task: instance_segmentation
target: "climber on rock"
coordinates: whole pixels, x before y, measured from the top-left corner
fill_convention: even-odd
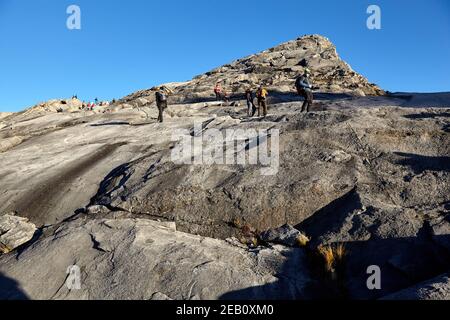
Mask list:
[[[168,88],[163,86],[158,88],[155,94],[156,100],[157,105],[159,113],[158,116],[158,122],[162,123],[163,121],[163,115],[164,111],[168,106],[167,101],[168,95],[172,94],[173,92],[169,89]]]
[[[264,118],[267,116],[267,104],[266,100],[268,95],[268,91],[261,85],[257,92],[258,108],[258,117],[260,117],[262,112]]]
[[[313,103],[313,97],[312,86],[309,77],[311,73],[309,69],[305,69],[304,74],[300,76],[296,79],[295,86],[299,95],[300,95],[304,98],[304,102],[302,106],[301,112],[309,112],[310,108]]]
[[[221,101],[222,99],[222,90],[221,86],[219,82],[217,82],[215,86],[214,91],[216,97],[216,101]]]
[[[230,98],[228,93],[225,89],[221,92],[223,92],[222,96],[222,100],[225,102],[225,106],[228,106],[228,104],[230,100]]]
[[[245,93],[246,97],[247,104],[248,110],[247,109],[248,115],[249,117],[253,117],[256,111],[256,107],[254,103],[254,95],[250,88],[248,88]]]

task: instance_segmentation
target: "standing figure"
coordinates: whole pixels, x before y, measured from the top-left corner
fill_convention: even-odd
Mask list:
[[[264,118],[267,116],[267,104],[266,100],[268,95],[268,91],[261,85],[257,92],[258,108],[258,117],[260,117],[262,112]]]
[[[216,97],[216,101],[221,101],[222,99],[222,89],[220,84],[219,82],[215,84],[214,92]]]
[[[249,117],[253,117],[256,111],[256,107],[254,103],[254,95],[250,88],[248,89],[247,89],[245,94],[246,96],[246,98],[248,110],[247,109],[248,115]]]
[[[312,86],[309,77],[311,73],[309,69],[305,69],[304,74],[298,77],[295,83],[296,89],[297,89],[297,93],[303,97],[304,98],[304,102],[302,106],[301,112],[309,112],[310,108],[313,103],[313,99]]]
[[[155,94],[156,97],[156,101],[159,113],[158,118],[158,122],[162,123],[163,121],[163,115],[165,108],[166,110],[168,106],[167,99],[169,94],[173,94],[171,90],[163,86],[158,88]]]

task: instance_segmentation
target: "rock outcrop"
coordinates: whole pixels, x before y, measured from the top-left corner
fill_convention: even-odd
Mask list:
[[[23,291],[29,299],[136,299],[142,300],[163,299],[195,300],[204,299],[270,299],[274,297],[289,299],[303,298],[304,289],[309,280],[304,253],[299,249],[288,249],[281,247],[270,249],[261,248],[252,252],[218,240],[204,238],[175,231],[175,225],[136,219],[106,220],[101,219],[87,222],[80,220],[62,226],[55,230],[54,234],[42,240],[18,257],[11,255],[2,260],[0,266],[0,284],[3,284],[1,274],[14,279],[20,279],[20,288],[0,285],[0,298],[15,299],[23,297]],[[80,268],[80,290],[70,290],[67,271],[69,266],[76,266]],[[284,274],[284,278],[277,278],[276,274]]]
[[[384,91],[353,70],[347,63],[341,60],[337,53],[336,48],[327,38],[317,35],[310,35],[288,42],[254,55],[233,62],[196,77],[192,80],[185,83],[177,83],[165,84],[176,92],[172,100],[180,103],[201,101],[214,98],[213,89],[216,83],[220,82],[230,95],[242,95],[246,88],[256,89],[261,84],[265,85],[271,93],[276,95],[294,92],[295,79],[307,68],[311,70],[313,82],[320,92],[333,93],[345,93],[358,96],[373,95],[383,95]],[[119,102],[136,106],[154,102],[154,91],[151,89],[139,91],[120,100]]]
[[[79,111],[82,106],[82,102],[75,98],[71,98],[73,99],[69,99],[51,100],[46,102],[40,103],[33,107],[27,110],[25,113],[30,113],[53,112],[72,112]]]
[[[0,216],[0,254],[10,252],[31,240],[35,234],[37,230],[36,226],[28,221],[28,219],[8,214]]]

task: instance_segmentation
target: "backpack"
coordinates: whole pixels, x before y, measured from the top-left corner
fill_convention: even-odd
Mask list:
[[[158,91],[157,93],[156,91],[156,98],[158,102],[162,102],[167,100],[167,99],[166,95]]]
[[[303,79],[303,77],[301,76],[297,78],[295,84],[295,85],[298,89],[302,89],[303,87],[301,83]]]
[[[257,94],[257,98],[260,99],[266,99],[265,94],[267,94],[267,91],[264,89],[258,89]]]

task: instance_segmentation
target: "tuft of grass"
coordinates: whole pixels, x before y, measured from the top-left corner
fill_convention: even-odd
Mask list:
[[[297,237],[296,241],[298,246],[301,247],[306,247],[307,245],[311,240],[310,238],[303,234],[301,234]]]
[[[324,263],[324,267],[326,271],[331,273],[335,272],[336,268],[340,267],[343,263],[346,255],[346,250],[344,244],[339,244],[334,246],[332,245],[324,246],[322,245],[317,248],[317,252],[322,259]]]
[[[341,243],[336,246],[334,252],[335,250],[335,256],[336,261],[340,263],[343,262],[344,259],[347,253],[345,248],[344,244]]]
[[[331,246],[322,246],[322,245],[317,248],[317,250],[319,254],[322,258],[324,263],[324,267],[327,272],[333,272],[334,268],[333,268],[335,260],[333,249]]]
[[[236,228],[240,229],[244,226],[243,225],[240,219],[239,218],[235,218],[231,221],[231,225]]]

